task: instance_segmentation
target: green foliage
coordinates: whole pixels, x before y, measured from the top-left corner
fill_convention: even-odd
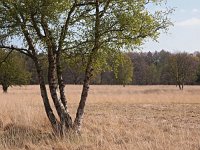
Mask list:
[[[74,54],[80,53],[82,56],[89,59],[90,55],[93,60],[93,68],[96,74],[102,70],[109,69],[106,60],[113,57],[117,58],[119,53],[127,51],[132,50],[136,47],[141,46],[145,41],[145,39],[150,38],[156,40],[162,30],[166,31],[172,24],[167,16],[172,13],[172,10],[160,11],[152,12],[147,9],[148,4],[143,0],[130,0],[126,1],[118,0],[111,0],[109,4],[106,5],[107,1],[100,1],[100,9],[106,11],[101,11],[99,19],[96,18],[97,14],[95,5],[83,7],[83,9],[92,10],[84,16],[83,14],[80,22],[72,26],[74,27],[70,29],[69,40],[66,40],[66,49],[69,55]],[[160,1],[153,0],[155,1],[149,1],[152,5],[155,4],[160,3]],[[116,61],[116,65],[119,65],[118,60],[113,60],[111,61]]]
[[[150,85],[154,84],[158,84],[159,83],[159,79],[160,75],[159,71],[155,64],[150,64],[152,65],[148,66],[147,70],[146,79],[146,83],[150,84]]]
[[[47,40],[47,38],[42,38],[38,37],[37,32],[35,29],[36,27],[44,36],[44,29],[43,31],[44,24],[41,23],[43,22],[47,22],[48,27],[52,34],[53,40],[57,40],[55,39],[59,37],[61,31],[60,26],[64,24],[65,18],[67,17],[67,13],[68,9],[72,6],[72,2],[68,0],[62,1],[64,0],[2,0],[0,3],[0,28],[1,40],[3,40],[7,43],[7,40],[19,38],[21,40],[23,40],[23,45],[26,46],[28,45],[27,39],[24,36],[24,30],[27,30],[31,37],[34,43],[38,45],[38,51],[40,50],[45,51],[46,49],[45,44]],[[24,29],[21,27],[25,27]]]
[[[3,87],[7,88],[13,85],[21,85],[28,84],[30,79],[30,73],[26,71],[26,67],[24,59],[17,53],[12,52],[9,56],[5,61],[0,64],[0,83]],[[0,60],[3,60],[8,53],[8,52],[1,50],[0,51]]]
[[[171,56],[169,60],[170,73],[171,73],[172,78],[176,81],[178,85],[183,85],[187,82],[191,82],[191,81],[196,79],[197,78],[196,74],[197,66],[197,62],[193,57],[186,53],[178,53],[176,54]]]
[[[133,64],[130,58],[130,57],[125,54],[121,54],[121,58],[119,62],[120,62],[119,67],[118,65],[116,79],[118,84],[122,84],[124,86],[128,84],[131,84],[133,80]]]
[[[14,41],[11,39],[18,37],[25,42],[21,45],[28,51],[20,50],[20,52],[33,54],[29,47],[31,42],[27,40],[27,36],[30,37],[34,47],[37,53],[44,52],[44,57],[48,57],[48,47],[53,44],[54,51],[58,51],[62,30],[73,7],[76,1],[76,6],[69,19],[63,41],[63,45],[60,46],[63,55],[69,59],[65,60],[67,66],[83,73],[91,57],[94,76],[103,71],[110,70],[114,71],[116,76],[118,76],[119,66],[124,69],[123,65],[128,64],[130,65],[130,62],[123,62],[120,57],[123,52],[130,50],[143,44],[147,38],[157,39],[161,31],[166,31],[172,23],[168,17],[172,12],[172,10],[158,11],[153,12],[149,10],[148,5],[156,5],[162,2],[162,0],[151,0],[146,3],[148,1],[142,0],[129,0],[125,1],[121,0],[99,1],[100,12],[97,15],[96,4],[87,4],[89,1],[49,0],[4,0],[0,2],[0,28],[1,40],[4,40],[8,45]],[[128,79],[123,83],[128,83],[132,79]],[[49,33],[46,33],[45,27],[47,26]],[[45,68],[48,68],[48,61],[45,66]],[[96,18],[99,14],[99,19]]]

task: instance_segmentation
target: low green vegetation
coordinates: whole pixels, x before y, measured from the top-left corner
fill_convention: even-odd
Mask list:
[[[30,83],[31,74],[28,71],[26,67],[26,62],[22,55],[19,55],[21,54],[15,52],[11,53],[10,53],[6,51],[1,50],[0,53],[0,60],[2,60],[0,63],[0,83],[2,86],[4,92],[6,93],[9,87],[15,85],[22,85]]]

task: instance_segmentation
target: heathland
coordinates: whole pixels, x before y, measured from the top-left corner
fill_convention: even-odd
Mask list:
[[[182,91],[174,86],[113,86],[98,86],[92,85],[89,92],[89,96],[86,107],[81,135],[68,134],[63,140],[58,139],[52,134],[52,130],[44,111],[42,100],[40,95],[39,86],[34,86],[12,87],[7,94],[0,93],[0,149],[5,149],[50,150],[102,150],[160,150],[164,149],[177,150],[200,150],[200,144],[200,86],[188,86]],[[81,86],[73,85],[66,85],[66,93],[68,97],[69,110],[74,118],[80,97]]]

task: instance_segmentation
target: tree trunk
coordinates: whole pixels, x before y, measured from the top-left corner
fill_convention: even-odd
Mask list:
[[[35,64],[38,75],[40,86],[41,95],[43,99],[43,101],[45,108],[46,113],[49,119],[54,130],[58,135],[62,135],[63,133],[63,128],[64,130],[63,124],[67,126],[73,126],[69,123],[71,118],[69,115],[66,111],[61,100],[58,98],[56,90],[57,89],[56,62],[56,57],[55,53],[56,49],[56,43],[50,30],[49,30],[47,21],[46,21],[44,16],[42,16],[41,19],[41,25],[45,35],[44,37],[39,36],[41,39],[45,41],[48,51],[48,59],[49,65],[48,76],[50,92],[57,112],[60,118],[60,122],[57,120],[52,110],[50,105],[46,88],[41,67],[39,63],[36,51],[34,47],[33,42],[26,27],[25,23],[22,24],[21,27],[28,44],[31,51],[31,56]],[[17,20],[20,22],[20,19]]]
[[[61,126],[57,119],[56,118],[50,105],[48,97],[46,88],[43,76],[43,73],[40,65],[37,59],[35,57],[34,61],[38,76],[38,79],[39,81],[41,94],[43,101],[46,113],[49,120],[55,133],[58,134],[59,134],[60,129],[61,131]]]
[[[61,58],[60,57],[60,53],[62,52],[58,52],[56,56],[56,64],[58,83],[60,93],[60,97],[63,104],[67,112],[68,112],[67,102],[66,97],[64,93],[64,90],[65,86],[63,81],[62,72],[60,60]]]
[[[77,108],[76,118],[75,118],[73,127],[75,131],[79,133],[81,129],[81,125],[83,117],[85,105],[87,98],[89,90],[90,78],[91,80],[92,72],[92,68],[90,63],[88,67],[87,67],[88,69],[86,70],[85,77],[82,90],[81,98],[78,109]]]
[[[59,64],[55,61],[61,58],[56,59],[56,55],[53,51],[51,47],[49,47],[48,54],[48,60],[49,64],[48,77],[50,92],[52,99],[56,108],[56,110],[60,119],[61,125],[60,135],[63,136],[66,132],[66,130],[68,130],[72,128],[72,121],[71,117],[67,111],[66,99],[64,93],[64,85],[62,82],[62,78],[61,73],[59,66],[61,64]],[[59,82],[59,88],[61,99],[58,97],[57,92],[57,86],[58,86],[57,82]]]
[[[179,89],[182,90],[181,84],[179,83],[178,82]]]
[[[60,50],[56,51],[57,48],[56,43],[52,34],[48,27],[47,20],[46,22],[45,18],[42,18],[43,29],[44,29],[46,37],[49,37],[46,39],[46,43],[48,51],[48,61],[49,65],[48,70],[48,78],[49,86],[51,97],[53,101],[58,115],[60,119],[61,127],[60,134],[61,136],[65,134],[65,130],[67,129],[67,130],[72,128],[72,120],[68,112],[67,111],[66,99],[64,93],[64,84],[62,84],[62,79],[60,67]],[[61,99],[58,97],[57,90],[58,83],[59,83],[59,87]]]
[[[2,84],[3,92],[6,93],[7,93],[8,89],[9,86],[6,84]]]
[[[183,90],[184,86],[184,85],[185,84],[180,81],[177,82],[177,83],[180,90]]]
[[[184,89],[184,84],[183,82],[181,86],[182,90]]]
[[[92,66],[95,60],[95,58],[98,52],[99,46],[100,35],[99,34],[100,19],[99,0],[96,0],[95,3],[96,7],[95,24],[95,41],[94,46],[88,59],[88,61],[85,73],[85,77],[84,81],[83,86],[81,97],[81,98],[78,109],[77,110],[76,116],[73,127],[75,130],[75,131],[79,133],[81,128],[81,125],[83,117],[85,105],[87,99],[89,88],[90,80],[92,76],[92,72],[93,70]]]
[[[104,84],[103,83],[103,71],[101,71],[100,78],[100,85]]]
[[[62,120],[61,121],[62,127],[63,125],[63,132],[65,132],[64,130],[67,129],[67,130],[72,128],[72,120],[68,110],[66,97],[64,91],[65,86],[63,81],[62,74],[60,59],[61,59],[60,56],[61,52],[59,50],[56,56],[56,65],[57,75],[58,83],[60,94],[60,98],[61,102],[64,107],[64,116]]]

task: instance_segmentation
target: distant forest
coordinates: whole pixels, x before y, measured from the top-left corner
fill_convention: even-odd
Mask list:
[[[101,65],[97,72],[93,75],[92,84],[110,85],[170,85],[174,84],[178,85],[179,83],[186,84],[195,85],[200,84],[200,53],[196,52],[192,54],[186,53],[171,53],[164,50],[158,52],[135,52],[123,53],[122,56],[123,61],[116,62],[115,58],[109,58],[103,67]],[[62,66],[63,72],[63,77],[65,84],[79,84],[83,83],[84,77],[84,63],[83,58],[79,57],[72,59],[63,58]],[[21,63],[17,63],[22,65],[29,77],[27,82],[27,76],[25,84],[38,84],[37,72],[31,59],[17,53],[14,53],[15,57],[19,57],[16,61],[21,61]],[[46,54],[40,52],[40,59],[42,63],[43,73],[48,74],[48,65],[46,60]],[[0,58],[2,61],[5,54],[1,54]],[[48,83],[47,75],[46,76],[45,82]],[[12,68],[18,69],[19,67],[12,66]],[[3,68],[7,71],[10,69]],[[1,73],[3,70],[1,68]]]

